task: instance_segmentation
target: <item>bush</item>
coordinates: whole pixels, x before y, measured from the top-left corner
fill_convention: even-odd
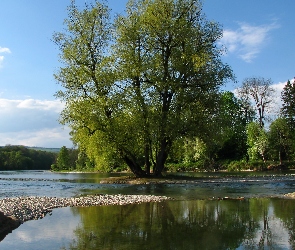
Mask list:
[[[245,170],[249,169],[249,167],[248,163],[244,160],[239,160],[241,161],[233,161],[229,162],[228,167],[227,165],[227,170],[230,171],[238,171]]]
[[[52,164],[50,169],[52,170],[50,171],[59,171],[59,169],[57,165],[56,164]]]

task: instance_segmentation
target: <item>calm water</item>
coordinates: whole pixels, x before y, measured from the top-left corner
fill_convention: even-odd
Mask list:
[[[42,220],[26,222],[7,236],[0,244],[0,249],[130,249],[261,249],[295,249],[295,200],[282,199],[284,193],[295,192],[295,172],[259,174],[255,173],[232,174],[224,173],[188,173],[198,178],[195,183],[180,184],[174,185],[169,184],[153,185],[112,185],[100,184],[100,180],[109,176],[100,174],[59,174],[41,171],[19,171],[15,172],[0,172],[0,198],[15,196],[47,196],[68,197],[82,194],[107,193],[168,195],[176,200],[160,203],[150,203],[137,205],[92,207],[86,208],[62,208],[53,210],[52,216],[48,215]],[[246,200],[217,200],[216,197],[227,197],[246,197]]]

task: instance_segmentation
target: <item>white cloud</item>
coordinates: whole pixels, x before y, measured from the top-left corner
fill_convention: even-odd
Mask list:
[[[72,144],[69,139],[69,133],[70,131],[68,127],[64,128],[60,126],[53,128],[43,128],[45,129],[40,128],[33,131],[29,131],[25,130],[5,133],[0,133],[0,145],[3,146],[8,144],[15,145],[36,146],[52,148],[57,148],[63,146],[72,147]]]
[[[287,81],[283,82],[281,82],[271,85],[271,86],[275,91],[273,101],[275,104],[275,112],[278,114],[282,106],[281,94],[283,89],[287,83]],[[293,79],[289,81],[292,83],[294,83],[294,79]]]
[[[59,112],[63,109],[64,105],[61,102],[57,101],[38,100],[32,99],[24,99],[26,100],[22,100],[17,104],[17,108],[26,109],[45,110],[51,110],[55,112]]]
[[[4,56],[0,56],[0,67],[4,59]]]
[[[19,241],[20,240],[24,242],[36,242],[42,244],[42,246],[47,246],[47,241],[51,241],[55,240],[64,242],[71,242],[74,236],[74,230],[78,227],[80,220],[80,216],[75,216],[74,212],[76,208],[65,207],[67,208],[60,208],[54,209],[51,216],[47,215],[41,220],[33,220],[25,223],[11,234],[7,235],[7,241],[9,238],[9,242]],[[52,244],[48,245],[52,247]],[[39,229],[42,228],[42,230]],[[46,235],[46,237],[43,236]]]
[[[0,53],[11,53],[10,49],[8,48],[4,48],[0,46]],[[2,55],[0,55],[0,69],[2,67],[2,63],[4,59],[4,56]]]
[[[35,112],[36,115],[39,111],[39,114],[47,114],[60,113],[64,107],[64,104],[61,102],[56,100],[52,101],[44,100],[28,99],[20,100],[2,99],[0,97],[0,115],[9,115],[14,113],[25,114]],[[48,113],[44,113],[45,110]]]
[[[11,53],[10,49],[8,48],[4,48],[0,47],[0,53]]]
[[[241,59],[247,62],[251,62],[260,52],[263,46],[267,40],[269,36],[270,31],[278,27],[279,26],[274,23],[267,25],[253,26],[249,24],[245,23],[240,23],[239,25],[240,27],[236,30],[225,29],[223,33],[223,37],[220,42],[220,43],[226,47],[229,53],[234,53],[238,55]]]
[[[59,115],[64,106],[64,104],[59,101],[37,100],[32,99],[18,100],[0,99],[0,145],[13,144],[31,146],[58,147],[65,145],[70,147],[72,145],[69,139],[69,128],[65,127],[64,129],[58,122]]]
[[[273,101],[274,105],[273,106],[273,116],[277,117],[279,115],[281,107],[282,107],[281,93],[283,89],[286,84],[286,82],[281,82],[277,83],[270,86],[274,89]]]

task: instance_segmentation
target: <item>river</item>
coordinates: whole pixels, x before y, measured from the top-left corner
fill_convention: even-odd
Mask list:
[[[9,171],[0,173],[0,198],[22,196],[70,197],[88,194],[144,194],[163,195],[175,198],[170,201],[159,203],[149,203],[120,206],[81,207],[53,209],[53,213],[40,220],[26,222],[7,236],[0,243],[0,249],[19,249],[23,250],[46,249],[156,249],[295,249],[295,200],[283,198],[284,193],[295,192],[295,172],[241,173],[186,173],[182,175],[195,177],[195,180],[176,184],[131,185],[125,184],[100,184],[102,179],[112,176],[118,176],[127,174],[71,173],[53,173],[46,171]],[[246,199],[235,199],[242,196]]]

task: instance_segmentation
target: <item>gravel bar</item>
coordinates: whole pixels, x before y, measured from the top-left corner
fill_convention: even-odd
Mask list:
[[[0,209],[4,214],[4,215],[12,217],[18,220],[22,223],[29,220],[35,220],[43,218],[47,213],[51,213],[53,208],[70,207],[86,207],[90,206],[113,205],[118,205],[137,204],[147,202],[160,202],[171,199],[171,198],[165,196],[143,195],[120,195],[122,194],[114,195],[100,194],[98,195],[91,195],[79,197],[66,198],[48,197],[36,197],[32,196],[26,197],[17,197],[0,199]]]

